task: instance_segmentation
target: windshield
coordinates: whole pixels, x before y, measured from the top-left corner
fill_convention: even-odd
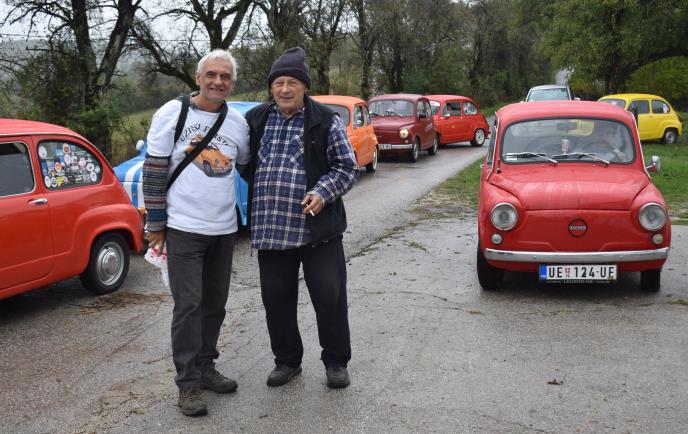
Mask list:
[[[629,129],[622,124],[614,121],[595,119],[567,118],[565,119],[545,119],[521,122],[509,126],[504,133],[501,148],[501,159],[507,163],[540,163],[544,161],[565,162],[582,162],[580,161],[615,163],[627,163],[633,161],[635,152]]]
[[[441,104],[439,102],[435,101],[430,101],[431,113],[433,115],[437,114],[439,110]]]
[[[338,114],[344,126],[348,126],[350,121],[349,111],[347,107],[339,105],[333,104],[325,104],[330,108],[334,111],[334,112]]]
[[[611,104],[617,106],[621,108],[625,108],[626,101],[621,99],[614,99],[610,98],[608,99],[600,99],[599,102],[601,102]]]
[[[369,112],[371,116],[403,116],[405,117],[414,115],[414,103],[404,100],[384,99],[386,100],[380,100],[374,101],[369,104]]]
[[[527,101],[537,101],[560,100],[569,100],[569,96],[566,88],[562,87],[563,88],[535,89],[531,90],[528,96]]]

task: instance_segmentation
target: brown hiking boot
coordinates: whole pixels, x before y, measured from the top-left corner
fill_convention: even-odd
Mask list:
[[[203,389],[207,389],[217,393],[231,393],[236,391],[237,387],[237,382],[234,380],[226,377],[217,371],[214,367],[211,367],[202,372],[200,384]]]
[[[182,413],[187,416],[202,416],[207,414],[207,407],[202,397],[202,392],[200,386],[196,386],[186,389],[179,389],[178,405],[180,408]]]

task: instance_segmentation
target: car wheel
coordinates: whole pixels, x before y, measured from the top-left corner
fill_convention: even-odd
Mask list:
[[[428,155],[434,156],[435,155],[436,155],[439,143],[439,137],[437,136],[435,136],[432,146],[428,149]]]
[[[414,163],[418,161],[420,149],[420,141],[417,137],[413,145],[412,149],[409,155],[409,161]]]
[[[676,142],[677,138],[677,133],[675,129],[670,128],[670,129],[665,130],[662,140],[665,144],[672,144]]]
[[[483,145],[485,141],[485,133],[483,129],[477,129],[474,134],[474,139],[470,141],[471,145],[471,146],[478,147],[483,146]]]
[[[483,254],[480,243],[479,242],[477,249],[477,271],[479,283],[482,289],[488,291],[493,291],[499,289],[503,280],[504,270],[492,266],[487,261]]]
[[[641,272],[641,289],[645,291],[652,292],[656,292],[660,289],[661,273],[661,269],[649,269]]]
[[[375,147],[372,161],[365,166],[366,170],[366,172],[371,173],[375,172],[377,168],[378,158],[378,151],[377,147]]]
[[[128,273],[129,263],[130,258],[128,246],[126,241],[122,235],[117,233],[108,233],[96,239],[91,249],[89,262],[85,271],[80,275],[80,279],[85,288],[90,292],[99,295],[107,294],[113,292],[119,288],[125,280]]]

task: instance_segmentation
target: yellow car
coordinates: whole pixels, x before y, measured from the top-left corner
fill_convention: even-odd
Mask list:
[[[641,140],[655,140],[659,139],[668,144],[675,143],[678,137],[683,131],[683,121],[681,117],[665,99],[659,96],[647,94],[628,93],[630,94],[616,94],[604,96],[597,101],[615,105],[632,112],[637,110],[638,129]]]

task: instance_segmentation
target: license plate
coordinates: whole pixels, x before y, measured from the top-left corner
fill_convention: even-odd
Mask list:
[[[592,264],[588,265],[582,264],[546,265],[539,265],[539,280],[550,282],[575,283],[600,282],[615,282],[617,278],[617,265],[611,264]]]
[[[391,148],[391,144],[380,144],[380,149],[383,150],[390,150]]]

